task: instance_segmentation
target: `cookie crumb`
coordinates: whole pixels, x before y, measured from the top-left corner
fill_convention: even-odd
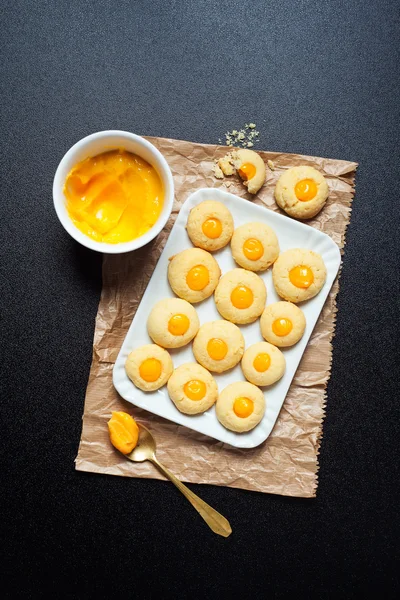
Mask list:
[[[214,174],[214,176],[218,179],[222,179],[224,178],[224,174],[219,165],[217,164],[215,164],[213,168]]]
[[[225,176],[229,176],[234,174],[234,169],[230,161],[231,159],[230,153],[218,160],[218,165],[222,171],[222,172]]]
[[[269,168],[273,171],[275,170],[275,166],[272,160],[268,160],[267,163]]]
[[[245,148],[254,146],[254,142],[259,141],[259,132],[256,128],[256,124],[252,122],[245,124],[242,128],[238,129],[234,129],[225,133],[225,144],[230,147],[234,146],[239,147]]]

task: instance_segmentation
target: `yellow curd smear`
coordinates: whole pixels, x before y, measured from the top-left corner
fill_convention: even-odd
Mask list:
[[[111,443],[112,443],[114,447],[124,454],[128,454],[133,451],[137,444],[139,435],[139,428],[132,416],[122,411],[113,411],[111,419],[108,422],[108,426]]]
[[[75,226],[86,235],[97,241],[115,244],[130,241],[143,235],[155,224],[162,210],[164,195],[162,182],[156,170],[147,162],[135,154],[119,149],[88,158],[73,167],[66,178],[64,193],[67,200],[67,210]]]

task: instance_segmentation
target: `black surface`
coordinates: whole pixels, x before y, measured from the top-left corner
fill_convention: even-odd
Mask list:
[[[399,88],[399,12],[394,1],[210,2],[182,1],[3,1],[1,5],[2,155],[1,231],[2,309],[2,393],[0,406],[2,450],[1,573],[7,598],[36,597],[49,590],[54,598],[129,597],[160,598],[219,598],[223,593],[236,598],[290,598],[306,594],[312,598],[352,598],[361,593],[390,599],[398,595],[398,447],[399,397],[395,366],[399,287],[398,250],[399,178],[398,158]],[[88,133],[111,128],[210,143],[251,119],[261,131],[260,148],[358,160],[357,190],[343,265],[333,366],[321,454],[320,482],[317,500],[287,498],[209,486],[190,486],[229,518],[235,533],[227,540],[213,536],[192,508],[171,485],[159,481],[126,479],[74,472],[74,463],[80,435],[83,403],[90,363],[94,322],[101,286],[101,257],[74,244],[58,222],[52,206],[51,183],[59,160],[70,146]]]

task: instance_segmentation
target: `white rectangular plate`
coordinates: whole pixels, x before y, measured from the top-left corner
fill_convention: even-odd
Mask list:
[[[113,370],[113,382],[116,389],[124,399],[141,408],[233,446],[241,448],[256,447],[267,439],[279,414],[291,382],[339,268],[341,259],[339,249],[330,237],[308,225],[296,221],[219,189],[203,188],[191,194],[182,207],[135,315],[119,354]],[[181,414],[169,398],[166,386],[155,392],[147,393],[136,388],[127,376],[124,367],[127,356],[135,348],[152,342],[147,333],[146,324],[148,316],[155,302],[162,298],[174,297],[167,280],[167,272],[169,257],[192,246],[185,228],[190,210],[202,201],[211,199],[219,200],[227,206],[233,215],[235,227],[251,221],[264,222],[274,229],[278,237],[281,252],[291,248],[307,248],[321,254],[327,269],[327,279],[320,293],[310,300],[301,304],[307,323],[303,338],[293,348],[283,349],[286,360],[286,370],[282,379],[271,387],[264,389],[266,401],[266,412],[260,424],[250,432],[238,434],[225,429],[216,418],[214,406],[204,414],[192,416]],[[213,296],[195,305],[201,324],[222,318],[217,311]],[[220,391],[231,383],[244,380],[240,364],[228,372],[214,375]],[[236,267],[229,245],[214,254],[220,266],[222,274]],[[241,327],[246,347],[262,340],[258,319],[255,323]],[[195,361],[190,344],[182,348],[171,351],[175,368],[186,362]],[[260,275],[267,286],[267,305],[280,300],[273,287],[271,268]]]

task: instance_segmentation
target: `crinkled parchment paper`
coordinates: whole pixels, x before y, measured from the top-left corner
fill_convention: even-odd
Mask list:
[[[338,280],[333,286],[310,340],[272,433],[262,445],[253,449],[237,449],[141,410],[120,398],[112,385],[112,369],[122,343],[180,207],[190,193],[201,187],[222,187],[233,193],[265,206],[267,210],[279,210],[273,198],[274,186],[282,171],[296,165],[310,165],[320,170],[327,179],[331,191],[324,210],[307,224],[329,234],[340,248],[344,248],[346,227],[350,219],[357,163],[291,154],[268,152],[260,153],[265,162],[272,159],[276,170],[267,169],[267,182],[254,199],[235,176],[218,181],[213,175],[214,159],[223,156],[228,148],[160,138],[148,138],[164,155],[172,170],[176,196],[173,213],[166,227],[154,241],[139,251],[120,255],[105,255],[103,262],[103,287],[96,322],[93,350],[93,358],[85,400],[82,434],[76,461],[77,470],[125,476],[164,479],[151,463],[133,464],[122,457],[109,443],[107,424],[113,410],[125,410],[150,427],[156,437],[159,459],[183,481],[221,485],[290,496],[315,497],[318,480],[318,457],[326,399],[325,388],[330,375],[332,347],[331,342],[335,327],[336,307],[335,300],[338,290]]]

